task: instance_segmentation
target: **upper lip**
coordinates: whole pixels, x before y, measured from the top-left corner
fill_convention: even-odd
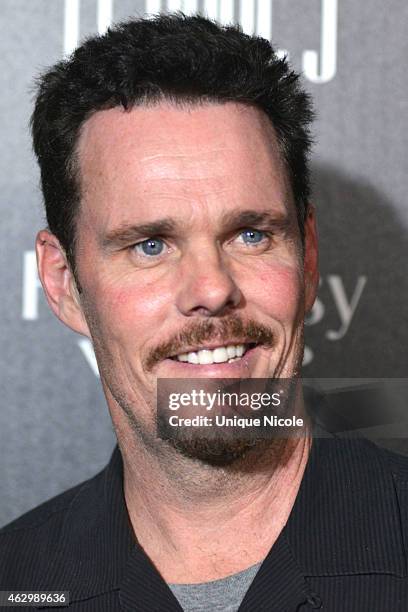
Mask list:
[[[226,342],[215,341],[209,342],[199,346],[195,346],[184,348],[169,356],[170,357],[175,357],[178,355],[186,354],[192,352],[197,352],[201,350],[213,350],[217,348],[230,346],[243,345],[255,345],[260,344],[250,340],[245,340],[239,339],[237,340],[229,340]]]

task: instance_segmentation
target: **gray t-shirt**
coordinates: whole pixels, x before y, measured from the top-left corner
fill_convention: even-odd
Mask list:
[[[179,602],[185,612],[237,612],[240,605],[261,564],[261,562],[228,577],[212,581],[195,584],[170,584],[168,585]]]

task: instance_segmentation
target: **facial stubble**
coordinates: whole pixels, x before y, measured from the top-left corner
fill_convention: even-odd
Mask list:
[[[103,386],[106,394],[110,394],[124,415],[136,443],[140,444],[149,452],[159,457],[180,456],[192,461],[215,467],[233,467],[240,470],[250,469],[259,458],[266,455],[278,456],[282,453],[282,449],[293,445],[293,440],[278,438],[265,439],[264,436],[245,439],[232,435],[221,428],[212,438],[201,427],[190,431],[188,436],[173,437],[166,439],[159,439],[155,425],[140,418],[140,405],[129,397],[124,390],[126,386],[114,375],[117,370],[113,354],[104,339],[103,328],[95,309],[82,292],[81,301],[91,335]],[[254,321],[244,323],[238,316],[233,316],[216,326],[212,321],[206,321],[194,326],[172,340],[151,351],[145,363],[150,370],[161,359],[185,343],[199,343],[214,337],[227,337],[232,334],[246,337],[251,340],[273,346],[273,335],[270,329]],[[150,414],[156,413],[157,422],[163,415],[160,411],[160,405],[149,405]],[[300,367],[303,349],[297,354],[294,372],[296,376]]]

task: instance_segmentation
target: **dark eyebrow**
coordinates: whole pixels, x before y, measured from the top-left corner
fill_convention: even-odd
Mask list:
[[[223,218],[223,223],[224,227],[234,229],[248,227],[260,226],[272,228],[286,232],[290,229],[292,222],[290,215],[286,212],[258,211],[250,209],[235,213],[227,213]]]
[[[106,249],[124,246],[129,245],[133,241],[163,234],[169,235],[175,231],[176,225],[175,221],[169,218],[166,218],[155,221],[141,224],[124,224],[108,232],[102,239],[102,247]]]
[[[102,248],[107,249],[115,249],[127,246],[138,240],[154,236],[167,235],[165,236],[174,235],[179,225],[174,218],[167,217],[156,221],[140,224],[130,224],[126,223],[108,232],[101,240]],[[232,231],[241,228],[257,226],[261,226],[287,232],[291,225],[291,220],[287,213],[279,213],[267,211],[259,211],[248,209],[238,213],[230,212],[222,216],[222,225],[224,231]]]

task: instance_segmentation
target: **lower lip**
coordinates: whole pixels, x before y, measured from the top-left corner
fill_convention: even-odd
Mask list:
[[[189,378],[214,377],[212,378],[235,377],[240,378],[249,377],[258,354],[261,349],[259,345],[247,350],[243,356],[239,359],[230,363],[226,362],[201,365],[202,364],[193,364],[172,359],[166,359],[159,364],[159,368],[165,365],[165,376],[163,376],[163,371],[159,372],[162,377]]]

